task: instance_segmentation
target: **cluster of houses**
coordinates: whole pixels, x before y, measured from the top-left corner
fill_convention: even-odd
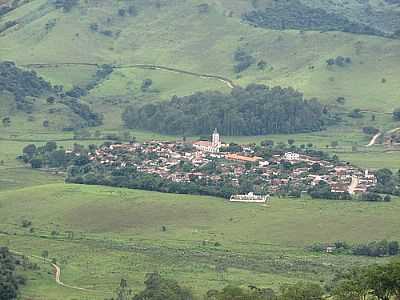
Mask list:
[[[211,141],[202,141],[193,143],[152,141],[143,143],[115,144],[101,147],[94,153],[89,154],[91,161],[95,161],[100,164],[121,168],[130,166],[135,167],[138,171],[150,174],[155,174],[170,181],[184,183],[195,182],[218,182],[228,179],[233,185],[240,186],[241,182],[244,177],[250,178],[255,184],[255,190],[248,194],[231,196],[231,202],[267,202],[269,194],[276,194],[289,187],[300,189],[305,193],[309,187],[319,184],[322,180],[331,186],[331,192],[340,193],[361,194],[367,192],[369,188],[376,185],[376,177],[367,171],[345,164],[337,164],[317,158],[293,152],[288,152],[273,156],[266,159],[255,155],[251,148],[244,148],[243,153],[235,153],[223,152],[227,145],[222,144],[217,130],[214,131]],[[315,166],[325,172],[314,172]]]

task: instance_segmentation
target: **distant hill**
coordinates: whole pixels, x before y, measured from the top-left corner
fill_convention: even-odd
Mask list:
[[[400,39],[386,37],[393,35],[399,28],[399,17],[400,7],[396,1],[341,1],[289,0],[281,4],[293,8],[293,2],[302,10],[288,15],[278,9],[276,18],[295,26],[259,26],[244,16],[257,12],[270,12],[276,1],[266,0],[159,0],[111,1],[35,0],[31,1],[16,1],[17,5],[0,17],[0,54],[3,60],[15,61],[20,66],[38,63],[51,63],[80,62],[101,65],[121,65],[150,64],[169,67],[200,74],[211,74],[231,79],[235,84],[244,86],[251,83],[257,83],[273,86],[293,87],[304,93],[307,98],[316,97],[322,102],[337,106],[347,111],[357,108],[389,113],[396,107],[400,96],[397,81],[400,75]],[[120,116],[127,105],[170,99],[173,95],[186,96],[200,91],[213,90],[229,91],[230,87],[218,80],[158,69],[128,68],[115,69],[93,85],[93,80],[99,70],[97,66],[60,65],[46,68],[34,68],[38,74],[53,85],[63,85],[66,91],[78,86],[84,89],[91,86],[80,99],[97,112],[104,113],[104,128],[117,130],[122,124]],[[300,21],[307,18],[310,14],[323,17],[333,16],[331,20],[309,24]],[[351,63],[340,65],[326,63],[341,57],[348,58]],[[146,82],[151,82],[151,86],[143,88]],[[355,26],[356,30],[347,30],[349,26]],[[336,99],[344,99],[339,104]]]

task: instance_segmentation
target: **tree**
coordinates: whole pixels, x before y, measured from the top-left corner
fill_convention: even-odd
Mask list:
[[[266,140],[261,142],[261,146],[266,147],[273,147],[274,145],[274,141],[272,140]]]
[[[278,299],[285,300],[322,300],[324,293],[322,289],[318,284],[300,282],[293,285],[285,285],[281,286],[280,290],[282,295]]]
[[[150,273],[146,275],[145,286],[145,290],[134,296],[132,300],[164,300],[168,299],[175,300],[192,300],[193,297],[190,290],[181,287],[176,281],[162,278],[159,273]]]
[[[53,141],[50,141],[46,143],[44,147],[45,152],[52,152],[56,150],[58,146],[57,147],[57,143]]]
[[[341,300],[348,300],[365,299],[369,292],[369,286],[368,288],[367,278],[365,270],[361,269],[352,269],[341,275],[335,278],[335,286],[332,292],[332,296],[336,299]]]
[[[288,145],[292,146],[295,142],[295,140],[293,139],[288,139]]]
[[[4,127],[9,127],[11,123],[11,118],[9,117],[5,117],[2,119],[2,123]]]
[[[391,181],[392,179],[393,174],[391,170],[386,168],[382,169],[377,170],[375,174],[377,178],[378,183],[384,185],[385,185]]]
[[[42,257],[44,262],[46,262],[47,258],[48,260],[49,254],[48,250],[43,250],[41,254],[41,258]]]
[[[4,247],[0,247],[0,300],[13,300],[17,299],[19,286],[20,284],[25,282],[25,279],[20,277],[21,276],[16,275],[15,271],[16,267],[16,260],[14,256],[10,252],[8,248]]]
[[[23,154],[27,156],[30,160],[36,153],[37,149],[36,145],[32,144],[30,144],[26,146],[23,149]]]
[[[116,292],[116,300],[129,300],[131,299],[132,291],[128,286],[127,282],[125,279],[121,279],[120,284]]]
[[[386,270],[386,266],[380,266],[376,265],[368,268],[367,271],[367,283],[371,290],[372,290],[372,294],[381,300],[389,300],[393,293],[393,284],[391,276]]]
[[[153,83],[152,79],[148,78],[146,79],[144,79],[142,83],[141,88],[142,92],[146,92],[152,85]]]
[[[43,162],[42,160],[38,158],[35,158],[31,160],[30,163],[32,168],[35,169],[39,169],[43,167]]]
[[[400,108],[396,108],[393,112],[393,119],[396,121],[400,121]]]
[[[388,254],[392,256],[400,254],[399,253],[399,243],[396,241],[390,241],[388,244]]]

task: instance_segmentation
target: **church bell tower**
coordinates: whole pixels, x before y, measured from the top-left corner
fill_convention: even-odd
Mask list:
[[[215,129],[213,134],[212,137],[212,142],[213,146],[220,146],[221,144],[220,138],[220,134],[218,133],[217,129]]]

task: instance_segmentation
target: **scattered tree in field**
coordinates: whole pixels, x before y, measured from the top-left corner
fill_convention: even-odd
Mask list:
[[[393,119],[396,121],[400,121],[400,108],[396,108],[393,112]]]
[[[250,67],[255,61],[254,57],[251,56],[245,49],[239,48],[235,51],[235,52],[233,57],[235,62],[238,63],[234,66],[234,70],[236,73],[240,73],[244,71]]]
[[[320,285],[311,283],[304,283],[300,282],[293,285],[282,285],[280,289],[280,293],[279,300],[303,300],[307,299],[320,300],[324,299],[324,292]]]
[[[2,119],[2,123],[4,127],[9,127],[11,124],[11,118],[9,117],[5,117]]]
[[[141,86],[141,91],[144,92],[148,91],[148,89],[152,86],[153,82],[152,79],[148,78],[146,79],[144,79]]]
[[[139,293],[133,297],[133,300],[164,300],[168,299],[181,300],[192,300],[193,298],[191,291],[187,289],[180,286],[176,281],[169,279],[165,279],[161,277],[158,273],[151,273],[147,274],[145,282],[145,290]]]
[[[48,260],[49,254],[48,250],[43,250],[41,254],[41,258],[42,257],[44,262],[46,262],[47,258]]]

